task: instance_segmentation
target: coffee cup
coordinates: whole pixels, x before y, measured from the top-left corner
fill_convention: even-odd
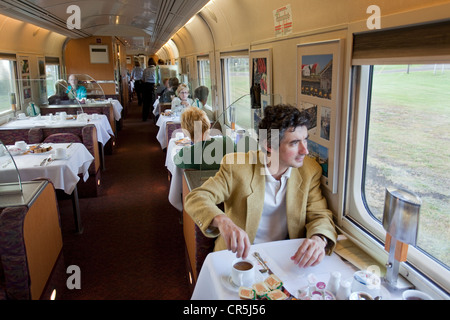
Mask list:
[[[381,287],[381,281],[379,276],[371,272],[365,271],[358,271],[354,273],[352,282],[351,291],[354,292],[363,292],[367,293],[373,297],[379,296]]]
[[[20,113],[17,115],[18,119],[25,119],[26,117],[25,113]]]
[[[432,300],[431,296],[421,291],[417,290],[407,290],[403,292],[402,295],[403,300]]]
[[[16,143],[15,141],[15,146],[21,150],[24,151],[26,151],[27,147],[27,143],[24,141],[17,141]]]
[[[255,267],[253,262],[249,260],[239,258],[234,260],[233,260],[232,264],[231,277],[232,282],[237,286],[245,286],[250,287],[254,284],[255,280]]]
[[[65,159],[67,155],[66,149],[64,148],[57,148],[55,151],[55,159]]]

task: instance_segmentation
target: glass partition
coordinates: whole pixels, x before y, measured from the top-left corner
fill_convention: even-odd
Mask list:
[[[0,139],[0,195],[18,193],[22,193],[22,184],[19,172],[13,157],[12,156],[16,151],[16,146],[6,147]]]
[[[37,120],[43,120],[40,116],[57,116],[61,113],[68,116],[67,119],[72,119],[77,118],[79,114],[85,114],[83,107],[92,106],[96,106],[102,104],[111,103],[110,99],[106,99],[104,93],[103,89],[91,76],[84,74],[72,74],[66,79],[57,79],[54,83],[54,87],[50,95],[48,91],[49,85],[45,77],[38,79],[30,79],[27,75],[16,81],[16,86],[18,89],[18,96],[12,104],[12,109],[14,113],[14,119],[23,120],[30,118]]]

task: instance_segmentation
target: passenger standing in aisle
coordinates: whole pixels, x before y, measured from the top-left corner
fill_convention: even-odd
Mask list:
[[[148,63],[148,67],[144,70],[143,75],[143,97],[142,120],[147,122],[148,116],[153,117],[153,105],[155,98],[155,94],[156,72],[156,64],[153,58],[149,58]]]
[[[143,70],[140,65],[141,64],[137,61],[135,62],[135,66],[133,69],[131,73],[131,78],[132,82],[134,79],[134,89],[136,93],[138,100],[138,105],[140,106],[142,105],[143,95],[143,85],[142,80],[143,74]]]

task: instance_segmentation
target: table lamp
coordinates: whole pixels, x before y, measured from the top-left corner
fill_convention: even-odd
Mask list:
[[[421,202],[420,198],[412,192],[406,190],[395,188],[386,188],[386,192],[383,219],[383,228],[387,231],[385,245],[385,250],[389,252],[385,280],[391,287],[398,288],[397,282],[400,262],[406,261],[407,255],[408,245],[416,245],[418,231],[419,217]]]

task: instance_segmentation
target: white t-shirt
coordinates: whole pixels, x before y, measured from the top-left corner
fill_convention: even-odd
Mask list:
[[[276,180],[269,172],[267,166],[265,166],[266,179],[265,180],[265,190],[263,211],[258,229],[255,237],[254,244],[272,241],[285,240],[288,234],[286,211],[286,188],[288,179],[290,176],[292,168],[288,168],[285,173],[281,176],[280,180]]]

